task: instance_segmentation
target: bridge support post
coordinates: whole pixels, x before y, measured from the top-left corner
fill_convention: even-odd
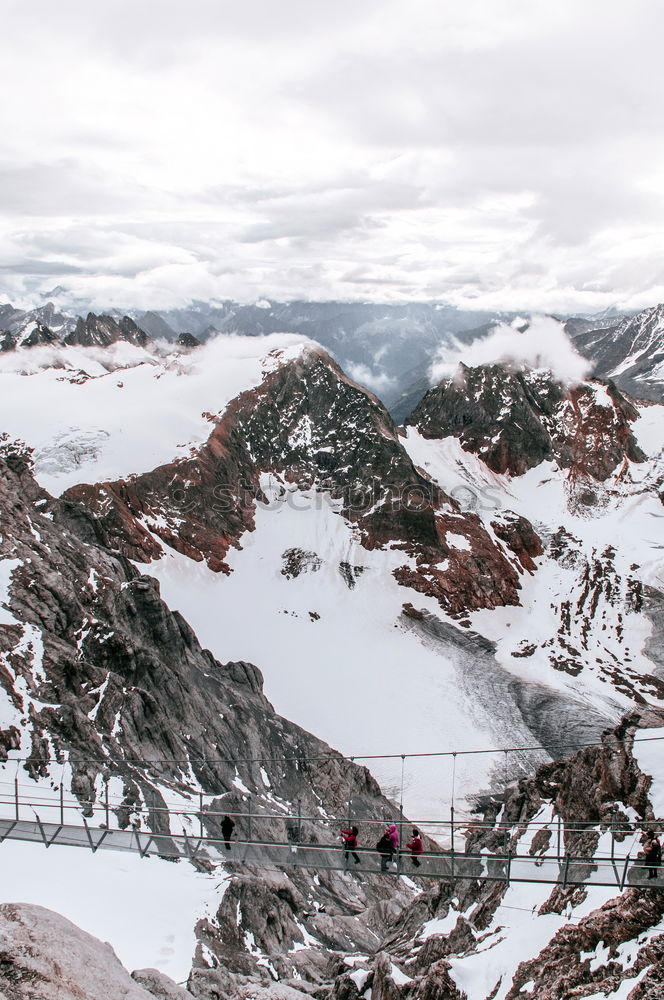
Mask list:
[[[107,829],[110,829],[110,821],[109,798],[108,781],[108,777],[106,777],[105,782],[105,821]]]
[[[569,865],[570,863],[570,857],[568,854],[565,856],[565,860],[563,876],[563,887],[567,887]]]
[[[628,852],[625,862],[622,874],[619,885],[621,892],[624,888],[627,877],[627,874],[630,860],[630,856]]]
[[[16,774],[14,782],[15,788],[15,819],[17,823],[19,820],[19,783],[18,774]]]
[[[63,782],[61,782],[59,791],[60,793],[60,825],[64,827],[64,793]]]
[[[401,754],[402,763],[401,774],[401,785],[399,809],[399,842],[400,848],[403,844],[403,803],[404,781],[405,755]],[[400,852],[398,852],[398,858],[397,863],[398,871],[400,871]]]
[[[204,835],[203,816],[203,793],[199,791],[199,835],[202,840]]]

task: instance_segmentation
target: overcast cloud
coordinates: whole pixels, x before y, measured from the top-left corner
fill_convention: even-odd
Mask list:
[[[0,136],[0,299],[26,305],[60,286],[63,305],[168,308],[194,298],[443,299],[464,307],[567,311],[651,305],[664,298],[664,61],[661,56],[664,12],[656,0],[463,0],[340,0],[324,5],[305,0],[207,0],[18,2],[5,0],[0,47]]]

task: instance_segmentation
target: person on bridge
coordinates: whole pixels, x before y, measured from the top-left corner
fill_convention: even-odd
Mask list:
[[[396,824],[393,823],[387,826],[386,832],[391,842],[393,850],[393,853],[398,853],[400,840],[398,830]]]
[[[393,851],[392,842],[386,830],[376,844],[376,850],[380,856],[381,870],[383,872],[387,872],[389,863],[391,859]]]
[[[414,867],[419,867],[420,865],[419,855],[423,854],[423,843],[417,827],[412,829],[412,840],[405,845],[411,852],[411,860]]]
[[[349,854],[351,853],[356,864],[360,864],[360,858],[356,852],[357,842],[357,838],[359,831],[356,826],[352,826],[349,830],[341,830],[341,835],[346,849],[344,855],[345,861],[347,862],[349,858]]]
[[[235,827],[235,822],[227,815],[225,815],[221,824],[221,830],[227,852],[231,850],[231,845],[230,840]]]
[[[388,825],[376,846],[376,850],[380,854],[381,860],[381,871],[388,871],[387,866],[392,860],[394,854],[398,854],[399,848],[399,834],[395,823]]]
[[[649,870],[648,879],[656,879],[658,876],[658,868],[661,862],[662,854],[662,848],[656,833],[649,835],[643,846],[644,848],[644,859]]]

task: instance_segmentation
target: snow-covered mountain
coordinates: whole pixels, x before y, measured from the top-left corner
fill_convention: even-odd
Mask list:
[[[7,305],[0,306],[0,352],[55,343],[105,346],[121,340],[144,347],[151,339],[190,348],[221,333],[248,336],[261,336],[290,331],[320,343],[351,377],[382,397],[397,423],[401,423],[431,385],[430,369],[441,348],[453,344],[468,344],[488,336],[502,323],[527,325],[528,321],[513,314],[463,311],[441,303],[415,303],[398,306],[357,303],[274,302],[263,300],[248,306],[234,302],[194,303],[188,308],[151,312],[111,310],[102,316],[90,313],[83,317],[59,311],[53,303],[26,311]],[[563,317],[565,327],[579,352],[593,363],[596,376],[613,378],[617,385],[632,396],[662,402],[663,333],[662,305],[632,315],[609,312],[593,317]]]
[[[41,813],[57,803],[60,784],[67,790],[67,809],[92,818],[108,787],[115,821],[126,827],[140,821],[165,835],[204,827],[218,836],[222,812],[245,813],[248,802],[263,837],[288,840],[289,816],[300,809],[299,835],[336,853],[339,817],[346,815],[350,800],[357,823],[395,813],[396,807],[382,796],[367,768],[349,762],[319,740],[277,714],[263,693],[261,672],[249,662],[219,662],[201,646],[183,617],[165,607],[154,579],[143,576],[111,545],[100,522],[82,505],[50,497],[33,481],[28,451],[6,441],[0,448],[2,535],[0,542],[0,692],[1,702],[0,757],[3,761],[0,808],[6,817],[8,788],[20,777],[23,796],[39,799]],[[362,883],[348,882],[333,871],[314,882],[305,871],[267,884],[248,869],[237,885],[225,885],[199,934],[206,947],[224,951],[217,920],[230,918],[237,934],[254,934],[251,911],[284,909],[282,932],[292,939],[278,966],[283,977],[306,974],[310,961],[292,945],[314,939],[323,949],[316,961],[327,961],[329,949],[374,946],[385,927],[385,915],[370,909],[392,892],[379,876],[367,875]],[[279,896],[283,891],[295,895],[299,913],[310,899],[312,911],[305,925],[285,916],[291,911]],[[346,916],[336,927],[324,914],[326,902],[339,906],[342,898]],[[237,958],[234,971],[256,972],[261,954],[249,961]],[[31,874],[25,873],[22,899],[37,891]],[[166,810],[188,806],[191,814],[170,819]],[[195,815],[200,794],[207,795],[206,810]],[[405,902],[416,890],[406,885],[398,895]],[[314,937],[317,920],[322,938]],[[248,915],[244,924],[238,906]]]
[[[22,311],[7,305],[0,307],[0,350],[8,350],[53,341],[82,344],[105,344],[124,339],[145,346],[143,338],[180,343],[191,346],[221,334],[264,336],[274,333],[292,332],[322,344],[350,375],[370,389],[391,397],[411,381],[408,373],[413,366],[428,366],[439,347],[451,336],[490,320],[511,319],[503,314],[462,311],[445,304],[415,303],[396,306],[365,303],[309,302],[278,303],[262,300],[251,306],[229,301],[214,303],[193,303],[190,307],[162,312],[129,310],[127,316],[115,309],[100,317],[90,312],[86,318],[60,314],[52,303],[34,310]],[[41,337],[33,332],[38,324],[41,329]]]
[[[664,305],[660,304],[617,322],[613,319],[610,324],[597,325],[592,324],[580,329],[571,326],[570,332],[579,351],[594,362],[596,375],[613,379],[620,388],[638,398],[649,399],[660,403],[664,401]]]
[[[463,370],[431,389],[408,420],[407,447],[411,456],[440,486],[477,511],[484,523],[493,521],[496,511],[511,510],[514,516],[528,517],[543,546],[536,572],[524,580],[517,614],[469,615],[474,628],[498,643],[499,657],[505,665],[520,663],[522,675],[543,679],[553,669],[576,679],[570,684],[578,690],[578,678],[585,673],[598,677],[594,705],[600,704],[608,687],[658,698],[662,696],[660,656],[657,645],[659,595],[663,584],[659,554],[662,516],[661,407],[645,405],[638,409],[613,386],[595,382],[564,388],[544,372],[510,372],[496,365]]]
[[[257,815],[304,806],[307,837],[332,849],[351,805],[370,846],[371,823],[396,813],[395,799],[421,825],[455,811],[468,823],[467,847],[486,851],[497,840],[547,855],[559,815],[563,841],[594,856],[607,850],[609,814],[621,810],[626,832],[638,840],[639,824],[664,814],[654,760],[638,747],[637,725],[663,727],[664,688],[661,625],[662,407],[631,402],[615,386],[594,380],[566,387],[546,372],[492,365],[466,368],[431,389],[399,430],[380,401],[351,379],[321,346],[298,334],[242,337],[225,334],[192,351],[141,343],[112,319],[81,326],[78,339],[7,351],[0,360],[0,417],[8,436],[0,450],[0,732],[5,782],[20,780],[54,801],[61,781],[83,809],[111,777],[118,818],[164,824],[163,808],[206,793],[230,810],[250,800]],[[215,904],[202,892],[189,996],[367,998],[513,999],[523,988],[553,1000],[563,989],[616,987],[637,975],[650,990],[662,912],[658,892],[649,894],[638,921],[631,918],[643,889],[614,902],[616,891],[485,886],[468,879],[427,889],[416,880],[329,873],[245,871],[222,866],[223,897]],[[609,942],[623,957],[620,974],[598,945],[608,914],[619,912],[625,926]],[[537,749],[439,758],[433,753],[506,747]],[[362,755],[393,753],[397,760],[371,761],[371,774],[362,767]],[[27,903],[45,903],[35,879]],[[296,758],[325,758],[301,769]],[[592,746],[567,762],[576,745]]]
[[[19,347],[32,347],[61,341],[73,328],[76,321],[74,317],[59,312],[52,302],[31,310],[17,309],[8,304],[0,305],[0,352],[13,350]]]

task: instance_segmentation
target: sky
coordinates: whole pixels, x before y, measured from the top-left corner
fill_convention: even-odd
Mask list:
[[[463,308],[575,311],[646,307],[664,299],[664,8],[655,0],[454,0],[241,0],[130,0],[4,1],[0,51],[0,300],[26,306],[52,297],[62,305],[156,309],[221,298],[448,302]]]

